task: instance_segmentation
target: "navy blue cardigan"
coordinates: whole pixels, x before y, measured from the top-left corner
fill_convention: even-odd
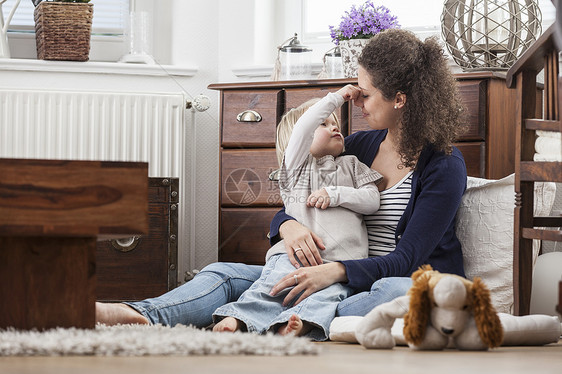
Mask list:
[[[373,282],[384,277],[400,277],[409,276],[423,264],[429,264],[437,271],[456,274],[464,277],[463,261],[460,243],[455,234],[455,216],[465,190],[467,174],[464,159],[460,151],[454,147],[451,156],[427,147],[421,153],[412,177],[412,187],[411,198],[397,226],[395,235],[396,249],[385,256],[354,260],[340,261],[345,267],[348,280],[347,285],[357,292],[369,290]],[[345,141],[346,154],[356,155],[364,164],[371,165],[382,141],[386,137],[387,130],[371,130],[356,133],[347,137]],[[283,208],[272,220],[270,228],[270,241],[272,245],[280,240],[279,228],[283,222],[293,218],[285,213]]]

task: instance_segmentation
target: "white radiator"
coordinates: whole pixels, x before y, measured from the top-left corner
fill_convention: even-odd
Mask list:
[[[149,177],[180,177],[182,158],[182,128],[184,123],[186,98],[181,94],[155,94],[19,90],[0,90],[0,157],[19,158],[62,159],[120,161],[141,161],[149,163]]]

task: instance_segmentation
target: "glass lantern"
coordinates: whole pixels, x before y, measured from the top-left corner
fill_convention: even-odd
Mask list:
[[[301,44],[297,37],[296,32],[293,37],[289,39],[278,48],[279,52],[278,56],[280,64],[280,73],[279,80],[302,80],[311,78],[312,68],[311,61],[312,51],[313,50]]]
[[[446,46],[456,63],[465,71],[476,70],[508,70],[522,53],[534,42],[541,33],[541,14],[536,0],[446,0],[441,18],[442,24],[442,33]]]

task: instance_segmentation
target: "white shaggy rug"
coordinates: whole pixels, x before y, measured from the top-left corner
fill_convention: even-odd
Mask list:
[[[233,333],[217,333],[188,326],[178,325],[174,327],[167,327],[160,325],[123,325],[113,326],[97,325],[95,329],[65,329],[61,328],[43,331],[25,331],[10,329],[0,330],[0,356],[56,356],[79,355],[112,356],[185,355],[303,355],[318,354],[319,347],[307,339],[292,336],[268,335],[259,335],[239,332]]]

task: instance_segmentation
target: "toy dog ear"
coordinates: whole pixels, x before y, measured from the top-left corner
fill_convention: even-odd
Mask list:
[[[473,314],[480,337],[485,344],[490,348],[492,348],[500,346],[503,340],[503,329],[499,318],[491,302],[490,292],[480,278],[474,278],[471,291],[473,302]]]
[[[404,337],[406,341],[415,345],[420,345],[425,335],[427,326],[429,322],[430,309],[429,288],[429,280],[431,276],[429,272],[422,269],[415,272],[412,276],[414,280],[413,284],[408,293],[410,297],[409,311],[404,315],[404,330],[403,328]]]
[[[421,276],[427,272],[433,270],[431,266],[432,265],[426,264],[424,265],[422,265],[419,269],[414,272],[413,273],[411,277],[412,278],[414,282]]]

